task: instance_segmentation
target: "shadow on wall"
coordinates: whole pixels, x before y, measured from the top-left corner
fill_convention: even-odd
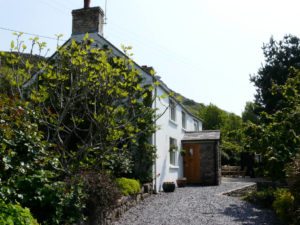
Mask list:
[[[265,209],[257,207],[252,204],[248,203],[242,205],[238,205],[232,204],[229,207],[225,208],[223,212],[220,212],[223,214],[230,217],[233,217],[235,222],[242,222],[243,225],[259,225],[257,224],[264,225],[282,225],[276,217],[275,213],[268,209]]]
[[[162,191],[162,183],[166,180],[164,180],[166,176],[167,166],[167,157],[165,157],[162,168],[161,173],[159,179],[159,184],[158,191]]]

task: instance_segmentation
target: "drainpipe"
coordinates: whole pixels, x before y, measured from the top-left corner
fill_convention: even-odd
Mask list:
[[[157,170],[156,159],[155,157],[153,168],[154,166],[154,192],[157,193]],[[157,87],[155,87],[154,92],[154,108],[155,110],[157,106],[156,102],[157,98]],[[156,143],[156,130],[153,136],[153,140],[156,151],[157,154]],[[156,119],[155,117],[154,124],[156,127]],[[155,79],[153,76],[153,81],[154,83]]]

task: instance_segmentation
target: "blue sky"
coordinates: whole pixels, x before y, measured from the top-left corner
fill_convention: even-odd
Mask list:
[[[104,29],[104,36],[111,42],[119,48],[122,44],[132,46],[135,61],[141,65],[153,66],[157,73],[170,88],[193,100],[207,104],[212,103],[227,111],[241,114],[246,102],[253,100],[255,89],[249,81],[249,74],[255,74],[263,62],[262,44],[267,42],[272,35],[277,39],[282,39],[283,35],[289,33],[300,36],[300,26],[299,1],[289,0],[184,0],[107,0],[107,24]],[[53,37],[57,34],[64,34],[63,39],[68,39],[71,32],[71,10],[81,8],[84,0],[0,0],[0,28],[5,28]],[[7,50],[13,37],[10,31],[0,30],[0,50]],[[53,51],[55,50],[56,40],[43,39],[48,43],[48,47]],[[91,0],[91,5],[104,7],[105,0]],[[24,35],[24,39],[28,39],[30,35]]]

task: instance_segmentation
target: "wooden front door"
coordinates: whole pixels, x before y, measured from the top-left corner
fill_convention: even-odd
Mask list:
[[[184,165],[184,175],[187,179],[187,183],[192,184],[197,184],[201,183],[201,179],[200,162],[201,161],[200,158],[201,157],[200,152],[200,144],[192,144],[184,143],[183,146],[184,151],[185,149],[184,161],[183,159]]]

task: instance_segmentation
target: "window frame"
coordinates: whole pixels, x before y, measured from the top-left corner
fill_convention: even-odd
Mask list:
[[[182,118],[182,128],[185,130],[187,127],[187,121],[186,116],[186,112],[182,111],[182,116],[181,114]]]
[[[174,100],[170,99],[169,100],[170,117],[170,120],[174,122],[176,122],[176,104]]]
[[[194,131],[200,131],[199,122],[198,120],[194,119],[193,118],[194,127]]]
[[[177,139],[170,137],[169,140],[169,162],[170,166],[176,167],[177,166],[178,166],[177,154],[178,150],[178,146]],[[173,145],[176,146],[177,149],[175,150],[171,150],[171,146]]]

